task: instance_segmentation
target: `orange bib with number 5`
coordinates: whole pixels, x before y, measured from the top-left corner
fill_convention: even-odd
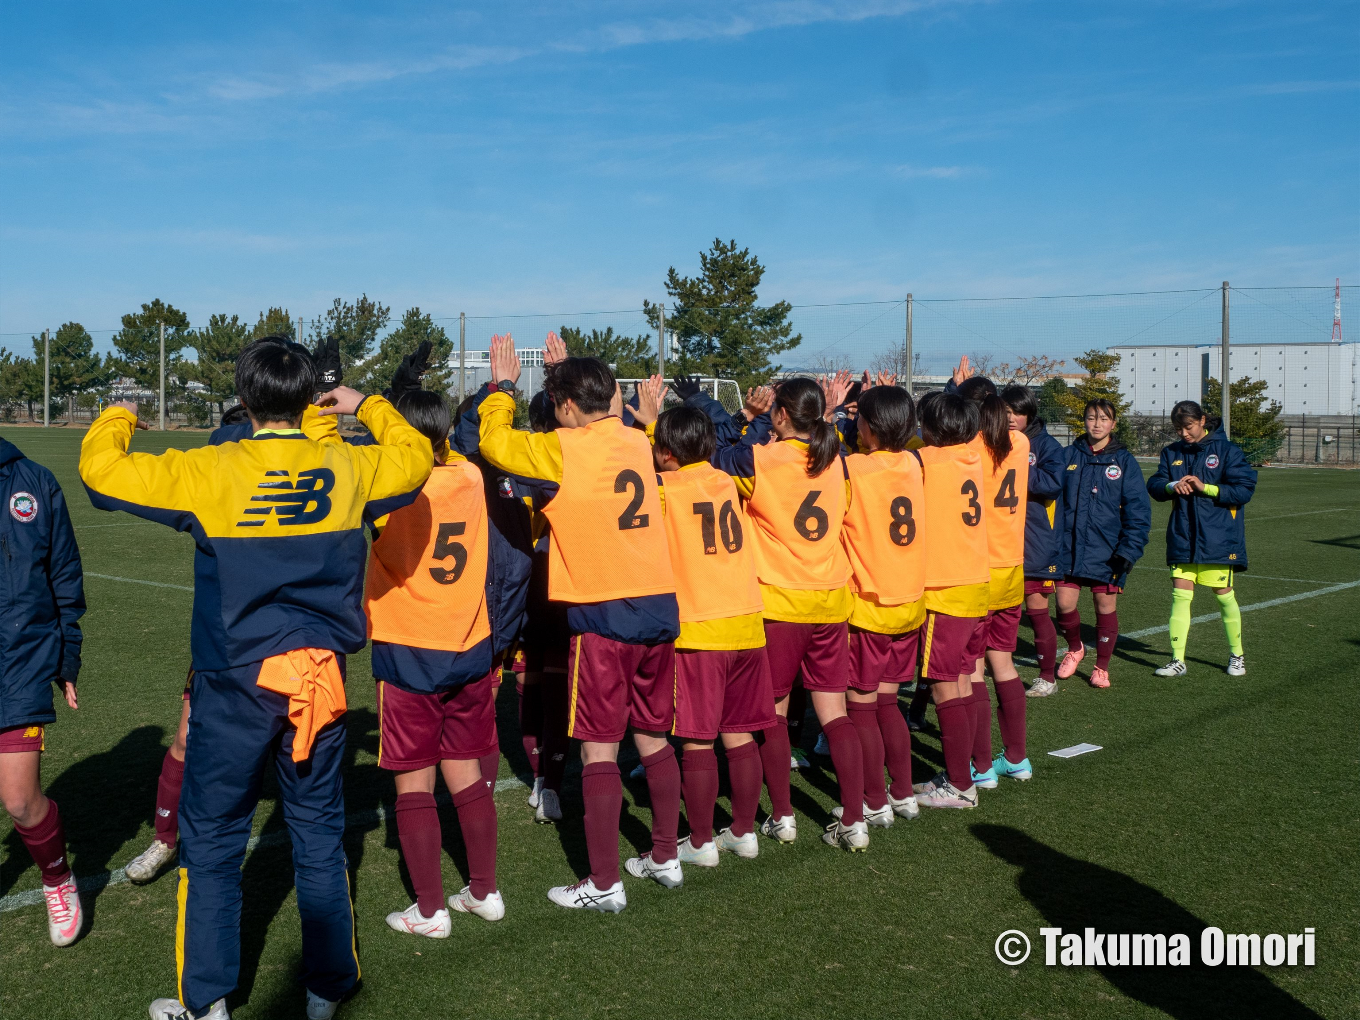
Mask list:
[[[926,529],[929,536],[925,559],[927,588],[944,588],[988,583],[990,578],[988,541],[983,512],[983,466],[978,453],[966,444],[946,447],[924,447],[919,450],[924,468],[924,492]]]
[[[479,468],[463,459],[435,466],[415,502],[390,514],[386,526],[372,545],[365,592],[369,639],[427,649],[462,652],[491,636],[485,596],[488,550],[488,530],[483,481]]]
[[[851,567],[840,538],[846,509],[845,473],[839,456],[818,477],[807,475],[807,450],[801,445],[783,441],[753,448],[755,475],[754,493],[746,506],[754,531],[757,575],[763,584],[794,590],[836,590],[847,584]]]
[[[650,444],[644,433],[628,427],[617,417],[606,417],[583,427],[557,430],[563,457],[563,476],[558,493],[543,509],[551,525],[548,580],[550,600],[581,604],[676,592]]]

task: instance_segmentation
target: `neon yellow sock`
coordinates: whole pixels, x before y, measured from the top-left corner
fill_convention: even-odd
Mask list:
[[[1191,610],[1194,593],[1193,589],[1172,588],[1172,605],[1169,624],[1172,657],[1183,662],[1191,621]]]
[[[1243,655],[1242,632],[1240,610],[1236,597],[1235,590],[1229,590],[1226,594],[1216,595],[1231,654],[1237,656]]]

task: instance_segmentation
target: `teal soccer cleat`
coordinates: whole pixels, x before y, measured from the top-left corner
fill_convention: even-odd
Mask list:
[[[1009,777],[1017,780],[1024,781],[1031,779],[1033,775],[1032,767],[1028,756],[1019,763],[1011,763],[1003,754],[994,757],[992,772],[996,775]]]
[[[975,785],[979,788],[984,789],[993,789],[997,788],[998,782],[998,776],[995,765],[983,773],[979,773],[975,767],[970,764],[970,768],[971,776]]]

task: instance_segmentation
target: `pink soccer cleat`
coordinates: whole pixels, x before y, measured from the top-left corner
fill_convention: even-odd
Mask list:
[[[1057,669],[1056,676],[1060,679],[1066,679],[1072,676],[1076,671],[1085,654],[1085,649],[1084,645],[1074,651],[1069,647]]]
[[[83,922],[83,913],[74,876],[69,876],[65,881],[56,886],[42,886],[49,919],[49,932],[52,943],[56,946],[63,947],[72,944],[80,934]]]
[[[1090,679],[1091,686],[1098,688],[1106,688],[1110,687],[1110,681],[1108,671],[1098,667],[1093,670]]]

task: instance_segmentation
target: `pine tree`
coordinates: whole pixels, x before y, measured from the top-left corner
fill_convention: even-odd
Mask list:
[[[1119,355],[1093,349],[1074,359],[1077,364],[1086,371],[1086,376],[1063,394],[1056,395],[1065,412],[1066,421],[1076,434],[1084,433],[1084,413],[1086,404],[1092,400],[1105,399],[1115,407],[1117,412],[1116,435],[1127,444],[1130,440],[1132,424],[1128,418],[1129,403],[1122,398],[1118,377],[1111,374],[1121,360]]]
[[[1243,451],[1251,463],[1259,464],[1275,456],[1285,439],[1285,425],[1279,421],[1283,406],[1271,399],[1266,407],[1268,385],[1266,381],[1244,377],[1232,383],[1230,393],[1230,437]],[[1222,395],[1221,382],[1211,376],[1205,383],[1205,397],[1201,403],[1210,417],[1216,417],[1215,413],[1221,409]]]
[[[643,378],[656,373],[657,362],[654,338],[647,336],[630,336],[614,333],[611,326],[602,331],[593,328],[587,336],[580,328],[563,326],[559,334],[571,357],[595,357],[612,366],[616,376],[620,378]]]
[[[267,336],[280,336],[290,339],[297,339],[297,329],[287,309],[278,307],[270,307],[267,312],[261,312],[258,320],[251,332],[251,339],[257,339]]]
[[[445,393],[450,386],[456,373],[450,366],[449,359],[453,351],[453,344],[443,327],[435,324],[431,316],[414,307],[405,312],[399,325],[381,341],[377,353],[359,368],[359,377],[352,381],[346,376],[345,383],[365,393],[381,392],[389,386],[393,374],[405,356],[415,351],[422,342],[427,340],[431,342],[430,368],[424,377],[424,389]],[[382,308],[385,322],[387,309]],[[342,338],[342,358],[344,349]]]
[[[88,390],[102,388],[110,382],[120,367],[115,359],[103,359],[93,351],[93,339],[80,323],[69,322],[62,325],[50,339],[48,367],[48,378],[50,393],[54,403],[61,397],[66,397],[68,412],[76,394]],[[44,349],[44,338],[32,337],[36,365],[40,376]],[[159,337],[157,337],[157,358],[159,351]]]
[[[310,345],[315,347],[315,340],[329,336],[339,338],[342,364],[345,370],[368,359],[372,353],[379,333],[386,328],[390,319],[390,307],[367,298],[366,293],[352,304],[337,298],[321,318],[314,323],[314,335]]]
[[[159,326],[165,325],[165,353],[168,371],[170,362],[191,340],[188,315],[156,298],[150,303],[143,303],[139,312],[122,315],[122,329],[112,339],[118,354],[116,363],[119,371],[145,389],[155,389],[159,382],[160,348]]]
[[[189,378],[202,384],[206,389],[203,398],[218,405],[219,413],[225,409],[226,402],[235,399],[235,366],[238,356],[252,338],[252,328],[236,315],[213,314],[207,326],[194,331],[191,344],[197,355],[196,363],[185,363],[183,370]]]

